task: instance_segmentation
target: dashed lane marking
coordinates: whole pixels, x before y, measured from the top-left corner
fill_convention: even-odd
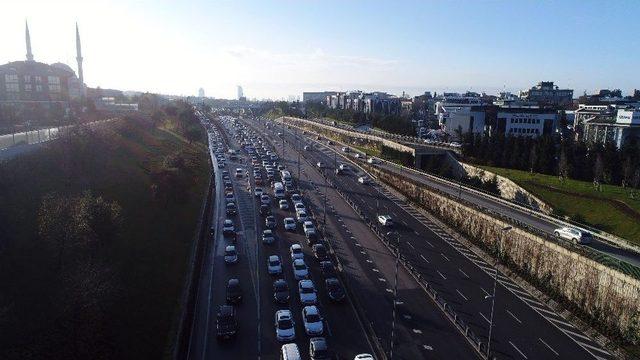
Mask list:
[[[528,357],[514,344],[512,343],[514,342],[509,341],[509,343],[514,349],[518,351],[523,358],[528,359]]]

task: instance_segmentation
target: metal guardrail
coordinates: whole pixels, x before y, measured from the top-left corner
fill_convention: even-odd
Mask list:
[[[640,255],[640,247],[632,244],[627,240],[614,235],[592,227],[588,225],[540,212],[539,210],[525,204],[509,200],[499,197],[484,190],[479,189],[433,174],[420,170],[408,167],[386,160],[380,159],[383,163],[397,168],[402,171],[409,171],[416,174],[430,178],[432,180],[441,182],[448,186],[459,188],[483,197],[491,201],[498,202],[509,207],[515,208],[528,214],[547,221],[554,222],[560,226],[567,226],[590,232],[595,235],[598,239],[613,246],[622,248]],[[335,140],[340,144],[351,148],[351,145]],[[295,118],[296,121],[313,121]]]

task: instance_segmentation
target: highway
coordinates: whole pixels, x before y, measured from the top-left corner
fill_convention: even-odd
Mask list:
[[[506,201],[503,201],[491,195],[481,193],[457,184],[451,181],[438,178],[421,172],[400,167],[393,163],[382,160],[380,166],[390,171],[411,179],[430,187],[480,206],[500,214],[510,217],[514,219],[546,233],[552,235],[554,230],[563,225],[558,221],[533,210],[520,207]],[[586,246],[620,260],[636,266],[640,266],[640,254],[634,251],[615,246],[610,243],[595,238],[593,242]],[[333,148],[338,151],[340,146],[336,145]],[[327,122],[321,122],[325,125],[330,126]]]
[[[398,231],[401,252],[425,279],[438,291],[473,330],[477,334],[485,336],[485,341],[488,334],[491,305],[490,295],[493,288],[495,271],[493,267],[456,240],[422,214],[411,207],[407,202],[378,185],[368,186],[357,183],[357,171],[341,175],[331,175],[333,182],[372,220],[379,214],[389,214],[397,225],[394,230]],[[586,359],[590,358],[607,359],[614,357],[563,318],[503,274],[498,272],[491,348],[494,355],[499,358],[528,359]],[[336,154],[336,148],[299,135],[300,139],[290,130],[285,130],[279,126],[272,126],[271,138],[276,142],[278,138],[273,131],[284,131],[286,142],[293,143],[298,141],[312,147],[312,151],[302,151],[311,163],[322,161],[332,170],[335,157],[340,161],[344,154]],[[410,297],[418,298],[427,296],[418,292]]]

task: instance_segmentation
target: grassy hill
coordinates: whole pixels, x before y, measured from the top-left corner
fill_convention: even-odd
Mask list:
[[[531,173],[524,171],[483,166],[487,170],[509,178],[547,203],[560,215],[567,216],[575,220],[582,222],[640,244],[640,193],[631,198],[631,191],[620,186],[602,185],[600,190],[596,189],[592,183],[574,180],[565,180],[561,182],[558,177],[554,176]]]
[[[0,164],[0,273],[0,359],[66,359],[79,358],[106,359],[155,359],[164,357],[177,311],[189,254],[210,172],[205,147],[201,142],[191,144],[169,132],[154,128],[147,123],[129,120],[107,130],[98,132],[81,131],[71,137],[52,143],[44,149]],[[117,221],[104,221],[104,209],[116,209]],[[62,216],[52,216],[58,210]],[[66,226],[57,228],[50,224]]]

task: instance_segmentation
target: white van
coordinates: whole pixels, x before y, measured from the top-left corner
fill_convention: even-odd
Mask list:
[[[274,192],[274,196],[278,199],[284,199],[286,195],[285,192],[284,185],[280,182],[275,182],[273,185]]]
[[[290,343],[282,345],[280,353],[280,360],[301,360],[301,357],[299,349],[296,343]]]

